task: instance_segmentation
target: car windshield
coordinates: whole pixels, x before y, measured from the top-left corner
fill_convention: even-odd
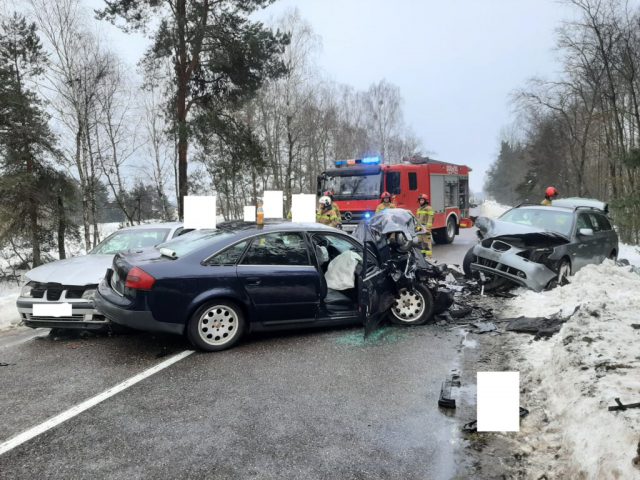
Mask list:
[[[380,194],[381,178],[381,173],[369,175],[335,176],[326,176],[322,190],[325,191],[329,190],[333,192],[335,197],[345,196],[346,197],[360,196],[371,197],[376,197]]]
[[[544,230],[561,234],[565,236],[570,236],[572,225],[573,213],[547,208],[516,208],[508,211],[499,218],[502,221],[539,228]]]
[[[153,246],[165,240],[171,229],[159,229],[144,229],[122,230],[115,232],[100,243],[89,253],[91,254],[113,254],[135,250]]]
[[[213,241],[217,241],[233,237],[234,233],[222,229],[210,230],[206,230],[196,230],[180,236],[169,241],[156,246],[157,249],[168,249],[175,253],[177,258],[182,257],[194,251],[195,251]]]

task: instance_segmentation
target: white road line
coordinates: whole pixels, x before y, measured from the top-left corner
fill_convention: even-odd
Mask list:
[[[5,453],[35,437],[74,417],[135,384],[160,371],[185,358],[195,352],[192,350],[185,350],[142,372],[103,392],[47,420],[41,424],[31,428],[0,444],[0,455]]]

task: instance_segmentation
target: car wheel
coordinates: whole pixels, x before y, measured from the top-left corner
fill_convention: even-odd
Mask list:
[[[244,333],[246,322],[242,309],[232,302],[220,300],[209,302],[200,307],[190,318],[187,328],[187,337],[194,346],[204,351],[218,351],[230,348],[238,342]]]
[[[609,254],[608,258],[613,261],[616,262],[617,260],[617,254],[616,250],[614,250]]]
[[[565,258],[566,259],[562,259],[558,267],[558,273],[556,278],[551,280],[548,285],[546,289],[553,289],[559,285],[561,286],[569,284],[568,278],[571,274],[571,264],[569,260]]]
[[[477,273],[471,270],[471,264],[475,262],[476,256],[473,252],[474,247],[471,247],[465,255],[463,262],[463,270],[466,278],[471,279],[477,276]]]
[[[433,296],[427,287],[420,285],[416,285],[412,291],[405,288],[401,289],[396,297],[394,302],[389,311],[389,318],[392,323],[403,325],[422,325],[429,321],[433,316],[434,312],[434,301]]]

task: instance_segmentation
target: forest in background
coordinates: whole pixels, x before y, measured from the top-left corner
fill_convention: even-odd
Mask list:
[[[638,244],[640,238],[640,8],[620,0],[570,0],[577,14],[574,20],[566,22],[557,29],[557,48],[562,70],[557,78],[532,78],[512,96],[518,119],[501,141],[498,157],[486,174],[485,193],[499,202],[512,205],[524,202],[541,202],[546,186],[555,186],[563,197],[577,196],[598,198],[609,203],[621,240]]]

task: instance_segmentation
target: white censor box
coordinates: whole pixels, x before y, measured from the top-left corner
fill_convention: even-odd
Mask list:
[[[184,196],[184,229],[216,229],[216,196]]]
[[[303,223],[314,223],[316,220],[316,196],[313,194],[294,194],[292,197],[292,222]]]
[[[68,317],[72,316],[72,305],[69,303],[33,303],[33,317]]]
[[[283,202],[283,191],[264,191],[263,196],[263,208],[264,218],[271,218],[280,219],[284,218],[283,209],[284,211]]]
[[[477,432],[512,432],[519,431],[519,372],[477,372]]]
[[[255,222],[256,220],[256,207],[254,206],[244,206],[243,209],[243,218],[245,222]]]

